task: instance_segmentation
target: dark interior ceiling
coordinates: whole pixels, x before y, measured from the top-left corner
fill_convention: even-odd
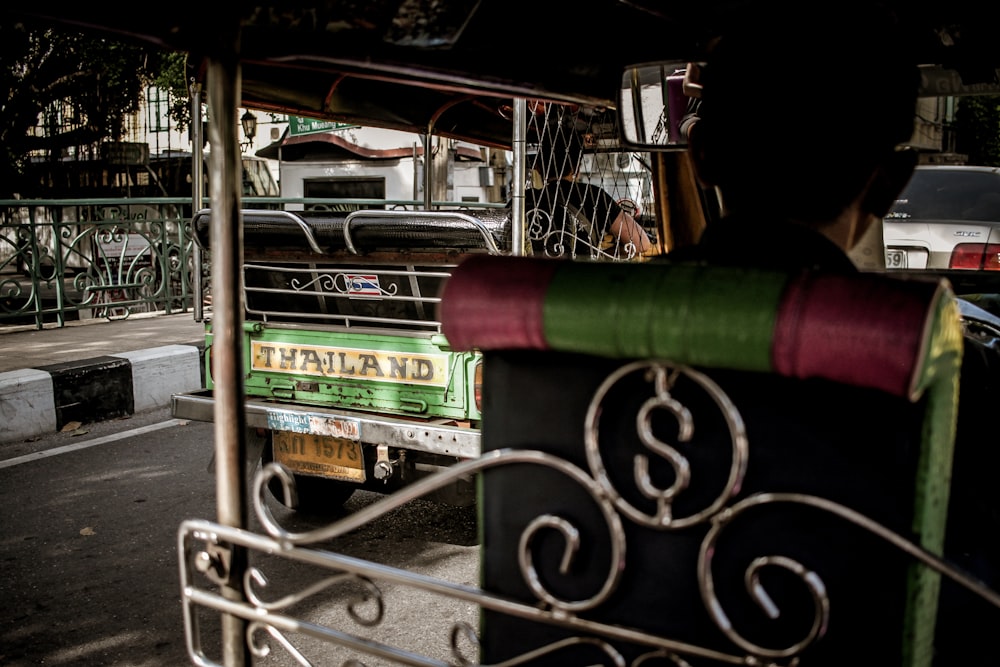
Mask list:
[[[508,145],[511,137],[510,121],[497,109],[516,95],[600,106],[613,106],[623,65],[660,59],[697,59],[709,37],[732,12],[754,6],[752,2],[633,0],[338,0],[311,3],[279,2],[264,4],[237,2],[210,4],[177,0],[155,12],[141,12],[133,2],[75,3],[23,3],[0,10],[6,18],[22,16],[115,35],[189,53],[195,71],[204,57],[230,57],[238,33],[243,107],[420,132],[431,126],[440,134],[487,144]],[[912,31],[922,61],[954,67],[973,83],[995,78],[1000,61],[1000,30],[991,3],[952,0],[931,6],[900,2],[899,14]]]

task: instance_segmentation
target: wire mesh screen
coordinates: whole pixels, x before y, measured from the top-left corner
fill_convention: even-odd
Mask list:
[[[621,150],[616,114],[611,110],[528,102],[526,210],[527,235],[532,253],[555,257],[602,260],[638,260],[651,253],[656,246],[649,162],[646,154]]]

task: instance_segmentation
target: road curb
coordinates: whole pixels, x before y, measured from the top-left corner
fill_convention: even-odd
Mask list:
[[[91,423],[130,415],[135,413],[169,406],[172,394],[199,389],[204,386],[204,343],[187,345],[168,345],[28,369],[0,373],[0,442],[19,441],[57,432],[73,421]]]

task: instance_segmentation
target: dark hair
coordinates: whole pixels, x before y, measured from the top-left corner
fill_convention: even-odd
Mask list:
[[[538,154],[535,159],[534,166],[544,180],[555,180],[575,171],[578,167],[583,154],[583,145],[571,114],[552,113],[540,129],[541,135]]]
[[[800,13],[782,5],[779,12],[756,11],[753,15],[740,17],[739,25],[721,35],[703,71],[703,91],[698,123],[704,123],[705,149],[713,163],[713,178],[733,205],[769,194],[775,211],[810,222],[835,218],[862,190],[874,166],[889,152],[912,136],[918,78],[916,65],[892,16],[883,10],[838,4],[825,11],[812,3]]]

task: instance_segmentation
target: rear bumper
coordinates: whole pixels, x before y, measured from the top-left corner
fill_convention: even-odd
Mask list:
[[[378,445],[468,459],[479,457],[481,450],[479,429],[452,425],[443,421],[421,421],[402,419],[354,411],[288,404],[250,398],[245,401],[246,420],[249,427],[269,429],[277,416],[287,420],[290,414],[303,424],[332,420],[349,420],[358,424],[359,440],[364,444]],[[174,418],[210,422],[214,420],[214,399],[211,389],[172,395],[171,411]],[[314,431],[322,436],[322,431]]]

